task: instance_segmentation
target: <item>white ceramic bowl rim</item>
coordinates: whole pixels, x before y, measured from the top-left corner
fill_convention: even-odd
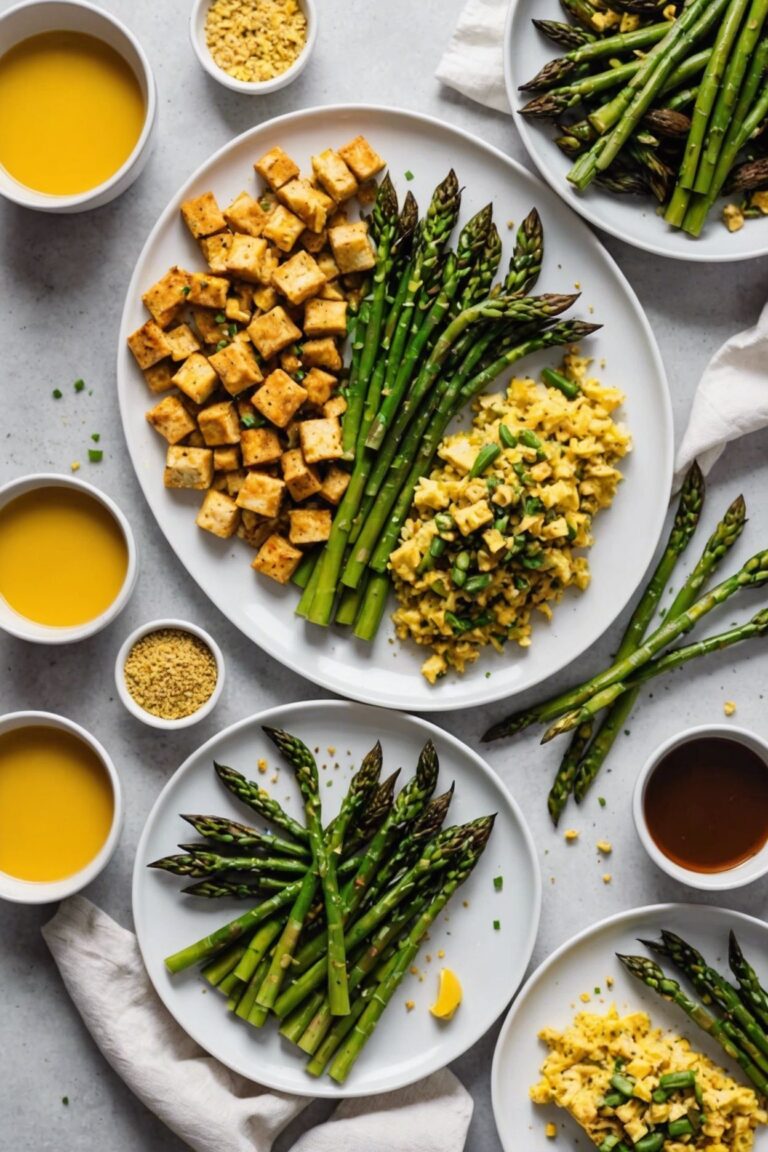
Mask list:
[[[671,737],[654,750],[638,775],[633,795],[633,817],[640,841],[653,862],[674,879],[700,891],[722,891],[745,886],[768,874],[768,842],[753,856],[733,867],[715,873],[704,873],[685,868],[667,857],[657,846],[650,833],[645,816],[644,800],[647,784],[662,759],[674,748],[703,737],[719,738],[741,744],[749,748],[761,758],[768,773],[768,742],[756,733],[743,727],[720,725],[702,725],[689,728]]]
[[[190,17],[190,36],[195,53],[201,65],[208,74],[218,82],[232,90],[249,95],[267,95],[287,85],[303,71],[314,48],[317,34],[317,15],[314,0],[298,0],[307,20],[307,36],[305,45],[292,65],[283,72],[268,80],[262,81],[242,81],[230,75],[215,62],[207,46],[205,39],[205,19],[201,17],[201,10],[210,6],[213,0],[195,0]]]
[[[129,170],[133,167],[146,146],[155,122],[157,101],[155,81],[148,59],[138,40],[125,24],[111,13],[85,0],[23,0],[0,14],[0,27],[26,9],[42,6],[50,8],[60,8],[63,14],[69,9],[83,9],[113,26],[131,46],[141,67],[141,74],[135,74],[138,81],[145,91],[145,115],[142,131],[133,149],[120,168],[107,179],[98,185],[79,193],[63,195],[46,194],[21,183],[0,167],[3,186],[2,193],[25,207],[41,207],[48,205],[61,209],[87,205],[91,200],[99,198],[108,190],[120,182]],[[48,26],[38,31],[68,30]],[[10,50],[18,40],[5,49]],[[11,190],[17,191],[17,195],[11,195]]]
[[[66,731],[82,740],[98,757],[110,781],[113,798],[113,816],[109,832],[100,850],[88,864],[73,874],[56,881],[32,881],[22,880],[0,871],[0,899],[26,904],[41,904],[55,902],[73,894],[89,884],[107,865],[117,846],[123,822],[123,808],[122,791],[118,774],[113,762],[103,746],[91,733],[71,719],[54,713],[30,710],[13,712],[0,716],[0,734],[25,727],[48,727]]]
[[[194,725],[210,713],[216,705],[223,690],[225,674],[225,665],[221,648],[205,629],[191,622],[176,618],[161,618],[143,624],[130,633],[120,647],[115,662],[115,685],[122,703],[131,714],[148,725],[159,729],[176,730]],[[189,715],[178,719],[168,719],[154,715],[143,708],[133,699],[126,686],[123,671],[128,654],[135,644],[145,636],[164,629],[184,631],[200,639],[212,652],[217,666],[217,680],[213,691],[208,699],[195,711]]]
[[[48,487],[66,487],[85,492],[107,509],[121,530],[127,548],[127,566],[122,586],[112,603],[98,616],[80,625],[64,626],[44,625],[20,615],[0,597],[0,628],[18,638],[38,643],[51,644],[71,643],[85,639],[99,631],[113,621],[126,605],[133,591],[138,573],[138,560],[135,539],[126,516],[112,498],[88,481],[62,473],[33,473],[9,481],[0,487],[0,508],[16,497],[37,489]]]

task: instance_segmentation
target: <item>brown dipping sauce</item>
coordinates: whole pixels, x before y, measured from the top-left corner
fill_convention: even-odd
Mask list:
[[[644,795],[644,813],[649,832],[660,851],[677,864],[689,870],[704,873],[722,872],[736,866],[759,852],[768,840],[768,766],[758,754],[740,742],[719,737],[699,737],[680,744],[663,757],[649,778]]]

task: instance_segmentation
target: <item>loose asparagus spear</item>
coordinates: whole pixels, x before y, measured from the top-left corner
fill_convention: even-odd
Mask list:
[[[642,27],[627,33],[621,33],[592,41],[574,48],[561,57],[548,62],[533,79],[519,87],[524,91],[535,91],[548,89],[559,84],[582,65],[599,59],[648,49],[667,36],[671,26],[665,21],[658,24]]]
[[[548,812],[556,828],[571,793],[581,760],[586,752],[593,733],[594,723],[590,719],[578,726],[561,761],[547,799]]]
[[[742,999],[759,1020],[764,1028],[768,1029],[768,994],[762,986],[756,972],[746,959],[732,930],[729,934],[729,963],[732,971],[738,982]]]
[[[223,817],[183,814],[181,818],[191,824],[197,833],[206,839],[223,846],[227,846],[240,853],[245,849],[261,849],[271,854],[276,853],[308,862],[310,855],[308,848],[304,845],[291,842],[271,834],[262,833],[248,826]]]
[[[559,46],[568,49],[579,47],[594,40],[596,36],[582,28],[560,21],[534,19],[532,22],[537,29]]]
[[[191,852],[169,856],[150,863],[148,867],[163,870],[179,876],[198,878],[233,871],[252,873],[257,876],[269,872],[292,876],[303,877],[307,869],[307,862],[281,857],[229,857],[206,851],[195,850]]]
[[[516,234],[515,245],[503,286],[503,294],[526,296],[533,290],[540,274],[544,255],[544,234],[540,215],[534,206],[524,219]]]
[[[219,778],[224,785],[236,798],[256,812],[265,819],[275,824],[301,843],[308,843],[309,837],[307,829],[285,812],[279,803],[270,796],[257,782],[249,781],[239,772],[226,766],[214,763],[214,768]]]

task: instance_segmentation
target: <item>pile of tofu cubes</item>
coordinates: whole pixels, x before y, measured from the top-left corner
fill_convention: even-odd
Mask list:
[[[266,186],[259,194],[243,192],[222,210],[211,191],[184,202],[180,211],[208,266],[208,271],[187,271],[175,265],[141,297],[151,317],[127,341],[150,390],[164,395],[146,415],[150,424],[168,443],[163,481],[167,488],[206,491],[196,522],[200,528],[224,539],[236,534],[257,550],[252,568],[281,583],[289,581],[306,550],[329,538],[333,514],[349,483],[348,462],[343,460],[341,418],[347,405],[339,387],[349,307],[358,303],[375,260],[366,221],[348,218],[348,202],[355,197],[364,205],[375,197],[375,177],[385,164],[362,135],[336,151],[331,148],[311,157],[312,176],[302,176],[298,165],[277,145],[253,165]]]

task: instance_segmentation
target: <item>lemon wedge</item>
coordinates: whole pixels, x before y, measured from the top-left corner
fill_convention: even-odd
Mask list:
[[[440,971],[437,1001],[429,1007],[431,1014],[441,1020],[451,1020],[462,1000],[462,987],[458,978],[452,970],[444,968]]]

